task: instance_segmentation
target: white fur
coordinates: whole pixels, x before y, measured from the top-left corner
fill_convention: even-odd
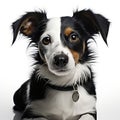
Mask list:
[[[84,113],[90,112],[91,114],[93,111],[93,114],[95,110],[94,110],[96,101],[94,96],[89,95],[85,89],[81,86],[78,87],[78,91],[80,95],[80,96],[79,100],[77,102],[73,102],[72,97],[73,91],[59,91],[51,89],[48,90],[47,93],[46,99],[33,101],[29,106],[26,106],[32,108],[32,112],[34,112],[34,113],[46,116],[50,116],[50,115],[61,117],[61,120],[65,120],[74,116],[80,115]],[[85,119],[85,120],[92,120],[94,119],[91,119],[91,116],[90,119]],[[84,120],[83,118],[79,120]]]
[[[38,77],[41,77],[49,79],[49,82],[52,84],[57,85],[64,86],[76,84],[77,81],[78,83],[78,81],[82,83],[83,82],[85,82],[82,80],[86,80],[86,76],[90,76],[91,78],[90,74],[89,67],[88,69],[89,64],[79,64],[81,63],[77,64],[67,75],[62,76],[58,76],[54,74],[50,71],[49,70],[47,66],[48,65],[43,64],[45,65],[42,65],[38,66]]]
[[[27,85],[26,93],[27,101],[28,103],[29,101],[30,89],[30,81]]]
[[[94,120],[93,116],[92,116],[88,114],[83,116],[78,120]]]

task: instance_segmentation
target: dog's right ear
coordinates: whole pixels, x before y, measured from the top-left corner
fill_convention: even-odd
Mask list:
[[[42,32],[44,26],[46,21],[47,21],[46,13],[42,11],[38,12],[29,12],[24,15],[19,19],[12,24],[13,32],[13,40],[12,44],[14,44],[15,41],[19,32],[28,37],[32,39],[35,35],[38,30],[38,29],[42,31],[39,32]]]
[[[107,37],[109,29],[110,23],[105,17],[99,14],[94,13],[90,10],[89,9],[87,10],[78,11],[74,12],[73,16],[76,20],[81,21],[81,24],[82,22],[84,27],[91,36],[94,36],[94,34],[98,34],[100,32],[103,39],[106,44],[107,44]]]

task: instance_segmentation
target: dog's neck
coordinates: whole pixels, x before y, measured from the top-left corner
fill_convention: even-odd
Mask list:
[[[87,76],[91,76],[90,66],[87,64],[79,64],[81,63],[77,64],[73,70],[71,70],[71,71],[68,75],[62,76],[57,76],[52,73],[49,71],[47,66],[45,65],[41,65],[37,66],[37,74],[38,78],[41,77],[48,79],[49,84],[51,84],[55,86],[63,86],[61,87],[66,86],[72,86],[78,83],[80,83],[78,84],[82,83],[87,80]]]
[[[47,84],[47,86],[53,89],[61,91],[71,91],[75,90],[75,87],[76,89],[79,84],[77,84],[69,86],[60,86],[49,84]]]

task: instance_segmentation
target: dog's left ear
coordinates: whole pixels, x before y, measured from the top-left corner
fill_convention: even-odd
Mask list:
[[[44,31],[45,22],[47,21],[47,17],[45,12],[43,11],[37,12],[38,11],[34,12],[29,12],[24,15],[12,24],[13,32],[13,40],[12,44],[14,43],[18,34],[19,33],[24,34],[22,35],[29,37],[27,38],[36,39],[34,38],[38,35],[36,35],[36,31],[42,32],[43,29]]]
[[[100,32],[105,43],[107,44],[107,37],[110,23],[106,18],[99,14],[95,14],[90,10],[84,10],[80,11],[77,11],[73,13],[73,17],[78,20],[81,21],[84,26],[86,30],[91,36],[95,34],[98,34]]]

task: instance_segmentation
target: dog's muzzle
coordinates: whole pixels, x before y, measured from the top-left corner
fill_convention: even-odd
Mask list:
[[[54,56],[53,61],[53,65],[58,68],[62,68],[66,66],[68,62],[68,56],[63,53],[62,54],[56,55]]]

